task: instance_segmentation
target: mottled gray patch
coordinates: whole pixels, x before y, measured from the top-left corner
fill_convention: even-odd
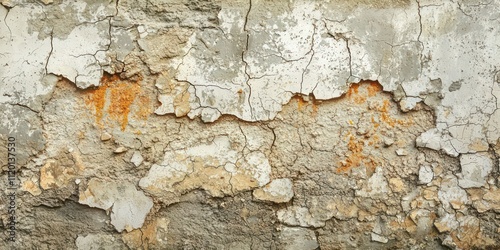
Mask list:
[[[225,39],[220,31],[208,30],[199,34],[198,39],[194,45],[194,48],[190,53],[198,59],[207,60],[208,57],[214,63],[219,66],[213,69],[208,76],[208,79],[216,81],[222,79],[230,80],[234,78],[238,75],[239,69],[244,65],[241,57],[244,50],[244,44],[246,37],[243,33],[233,35],[231,39]],[[235,65],[231,65],[234,61]]]
[[[427,95],[424,101],[425,104],[431,107],[435,108],[441,105],[441,101],[442,99],[440,94],[438,93],[431,93]]]
[[[18,166],[25,164],[28,160],[30,156],[34,155],[45,148],[46,139],[43,135],[41,121],[37,113],[26,105],[22,104],[0,104],[0,110],[6,110],[0,116],[0,138],[5,141],[9,137],[14,137],[16,140],[16,158]],[[3,160],[7,160],[5,156],[4,159],[0,160],[0,163],[4,163]]]
[[[38,32],[38,39],[42,40],[52,35],[55,37],[62,39],[66,39],[73,29],[78,25],[85,23],[108,22],[108,17],[113,16],[116,12],[116,6],[115,1],[97,0],[86,0],[84,9],[82,11],[76,2],[65,5],[59,4],[52,4],[43,7],[43,12],[33,15],[29,22],[29,33]],[[104,11],[100,10],[104,7]]]
[[[430,83],[432,87],[432,89],[437,90],[441,90],[442,88],[442,80],[439,78],[435,79],[430,80]]]
[[[459,90],[461,88],[462,82],[460,81],[455,81],[457,82],[453,82],[449,87],[448,89],[451,93],[452,92]]]

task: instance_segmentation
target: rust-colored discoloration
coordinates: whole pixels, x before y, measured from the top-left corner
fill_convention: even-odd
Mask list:
[[[350,134],[349,135],[348,148],[351,152],[356,153],[361,153],[363,149],[364,143],[358,140],[356,140],[354,136]]]
[[[359,88],[360,84],[353,83],[348,90],[347,95],[346,93],[347,97],[351,97],[351,96],[359,93]]]
[[[372,81],[365,81],[358,84],[351,84],[349,89],[345,96],[351,101],[355,104],[360,105],[365,104],[369,98],[376,97],[383,93],[383,88],[378,82]],[[391,102],[388,97],[384,97],[382,101],[378,101],[378,104],[373,110],[377,111],[376,114],[380,121],[386,125],[392,128],[398,125],[409,126],[413,124],[413,120],[408,120],[398,119],[391,117],[390,112]],[[377,127],[381,125],[372,118],[373,125]]]
[[[355,103],[358,104],[362,104],[366,102],[366,96],[364,93],[360,93],[359,90],[361,83],[359,84],[351,84],[351,85],[347,93],[346,94],[347,97]]]
[[[378,145],[380,141],[380,138],[378,134],[376,134],[372,136],[370,141],[368,143],[369,146],[374,146],[372,147],[377,148],[379,147]]]
[[[346,137],[348,153],[346,158],[339,162],[336,172],[345,174],[349,173],[352,168],[365,167],[367,175],[370,176],[374,173],[376,168],[381,165],[381,161],[370,153],[373,149],[380,148],[383,143],[381,131],[388,129],[396,129],[409,126],[414,123],[410,118],[399,119],[393,116],[394,110],[397,110],[397,105],[390,100],[390,96],[383,92],[383,88],[377,81],[364,81],[357,84],[351,84],[347,92],[343,97],[355,107],[366,108],[370,114],[368,130],[358,134],[356,122],[352,120],[348,122],[349,129]]]
[[[379,93],[382,92],[383,88],[379,83],[374,81],[372,81],[368,82],[369,86],[367,87],[368,93],[368,94],[370,97],[374,96]]]
[[[298,111],[302,111],[305,105],[307,105],[307,102],[303,100],[303,98],[298,97],[297,99]]]
[[[138,81],[123,80],[117,75],[104,74],[102,78],[100,87],[86,91],[86,95],[85,102],[88,107],[93,107],[95,114],[96,122],[102,129],[104,126],[103,121],[107,112],[109,119],[118,122],[122,131],[124,131],[127,125],[132,105],[137,102],[138,108],[135,114],[139,119],[146,119],[151,113],[150,104],[150,99],[145,94],[141,93],[141,87]]]
[[[109,107],[108,112],[111,118],[120,122],[121,130],[125,130],[125,128],[128,123],[128,117],[130,112],[130,108],[136,97],[139,93],[140,89],[139,85],[135,84],[125,84],[117,84],[113,86],[110,90],[111,98]]]
[[[355,103],[358,104],[362,104],[366,102],[368,98],[373,97],[380,93],[382,93],[383,88],[378,82],[374,81],[363,81],[363,82],[351,84],[345,96],[347,97]]]
[[[347,144],[349,152],[350,152],[347,157],[344,161],[340,163],[340,166],[336,170],[337,173],[348,173],[351,169],[356,167],[365,166],[367,173],[370,175],[374,173],[377,166],[377,161],[372,157],[366,157],[363,152],[364,147],[366,142],[349,133],[348,138],[348,144]]]
[[[311,115],[311,116],[316,117],[318,112],[319,108],[320,101],[316,100],[313,95],[309,95],[309,100],[303,98],[308,98],[298,95],[292,96],[292,100],[295,100],[297,104],[297,109],[300,113],[305,111]]]
[[[93,90],[89,90],[85,100],[85,103],[89,106],[93,106],[94,108],[96,119],[97,124],[101,127],[102,127],[102,123],[103,113],[104,108],[106,99],[107,85],[104,85],[100,87]]]

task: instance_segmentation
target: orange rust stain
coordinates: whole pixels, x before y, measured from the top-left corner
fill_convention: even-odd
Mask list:
[[[371,121],[372,123],[374,128],[377,129],[380,125],[375,119],[373,115],[371,117]]]
[[[89,93],[85,99],[85,102],[87,106],[93,106],[94,108],[96,119],[97,124],[102,128],[102,124],[103,112],[105,104],[107,90],[108,86],[104,85],[96,89],[87,91],[89,92]]]
[[[390,105],[390,101],[387,99],[386,98],[383,102],[383,108],[382,112],[388,112]]]
[[[346,95],[349,98],[355,102],[353,103],[360,104],[361,104],[365,102],[366,100],[366,96],[359,92],[359,90],[360,84],[351,84],[351,85]]]
[[[149,105],[149,99],[145,96],[139,96],[141,89],[138,82],[123,80],[117,75],[104,74],[101,79],[100,87],[88,91],[85,100],[86,105],[94,108],[96,118],[96,122],[102,129],[105,111],[107,111],[109,118],[118,122],[122,131],[124,131],[128,123],[129,115],[132,105],[138,95],[139,97],[140,106],[137,115],[141,118],[146,118],[150,114]],[[109,106],[105,108],[107,99],[109,99]]]
[[[378,144],[380,141],[380,137],[376,134],[372,136],[370,141],[368,143],[369,146],[375,146],[373,147],[378,148]]]
[[[410,119],[407,120],[401,119],[392,118],[389,113],[390,105],[391,107],[391,103],[388,99],[384,99],[381,104],[376,107],[376,111],[378,111],[380,120],[381,121],[385,124],[390,127],[394,127],[397,125],[405,126],[409,126],[413,124],[414,122]],[[375,122],[374,118],[372,116],[372,122]]]
[[[339,167],[336,170],[337,173],[347,173],[353,168],[358,167],[363,163],[367,164],[366,163],[370,161],[366,159],[365,158],[362,153],[364,146],[364,142],[360,140],[358,140],[351,134],[349,134],[348,149],[350,153],[346,159],[342,162],[341,162]]]
[[[382,101],[382,104],[377,107],[376,110],[380,112],[388,112],[388,111],[390,107],[390,101],[386,99]]]
[[[355,96],[353,99],[356,104],[361,104],[365,102],[366,102],[366,97],[362,96]]]
[[[383,88],[378,82],[374,81],[364,81],[357,84],[354,83],[350,85],[350,87],[346,93],[346,97],[350,98],[352,100],[357,104],[361,104],[366,102],[367,98],[372,97],[383,91]],[[361,89],[359,87],[363,86]]]
[[[116,84],[111,90],[111,102],[109,107],[108,112],[111,118],[118,120],[121,126],[121,130],[123,131],[128,123],[128,116],[130,112],[130,108],[135,98],[137,94],[138,96],[141,87],[137,84],[125,84]]]
[[[389,116],[387,113],[382,113],[380,117],[382,121],[388,125],[388,126],[393,127],[394,127],[395,123],[395,120],[390,117]]]
[[[351,169],[359,167],[364,166],[366,171],[367,176],[372,176],[375,171],[375,170],[378,165],[378,161],[371,157],[366,158],[360,153],[352,153],[345,159],[343,163],[342,162],[336,170],[337,174],[338,173],[348,174]]]
[[[352,152],[357,153],[358,153],[362,152],[364,143],[355,139],[356,138],[352,135],[349,135],[348,149]]]
[[[354,83],[352,84],[351,84],[348,90],[347,95],[349,97],[353,95],[354,94],[358,94],[359,90],[360,84],[356,84]]]
[[[297,108],[299,112],[306,111],[312,115],[314,117],[316,117],[319,110],[319,106],[315,99],[313,95],[312,100],[306,101],[302,96],[296,95],[292,97],[292,99],[295,99],[297,103]]]
[[[367,86],[368,94],[371,98],[383,90],[383,87],[377,82],[370,82],[368,88]]]
[[[350,170],[358,165],[359,165],[360,161],[359,158],[356,157],[352,155],[351,155],[346,159],[343,161],[346,163],[341,163],[339,167],[336,170],[337,173],[342,173],[347,174]]]
[[[380,117],[381,121],[382,121],[387,125],[391,127],[395,127],[397,125],[405,126],[409,126],[413,124],[414,122],[414,121],[410,119],[406,120],[402,119],[396,119],[391,117],[388,113],[389,112],[381,112]]]
[[[304,99],[299,97],[297,98],[298,110],[301,111],[302,111],[304,107],[307,103],[307,102],[303,100]]]
[[[375,158],[369,153],[363,153],[363,147],[378,148],[381,146],[381,136],[378,131],[382,125],[388,127],[407,126],[413,124],[413,120],[399,119],[391,117],[390,109],[395,106],[388,97],[378,96],[382,98],[373,101],[374,108],[367,107],[371,112],[371,117],[370,121],[372,126],[369,133],[362,135],[357,135],[353,130],[346,137],[348,152],[347,157],[341,161],[336,169],[337,173],[347,173],[353,168],[362,166],[366,168],[367,175],[370,176],[375,172],[376,167],[380,165],[380,161]],[[345,95],[349,101],[359,105],[365,106],[368,99],[383,93],[383,88],[377,81],[365,81],[358,84],[352,84]],[[348,124],[354,125],[353,121],[349,119]]]

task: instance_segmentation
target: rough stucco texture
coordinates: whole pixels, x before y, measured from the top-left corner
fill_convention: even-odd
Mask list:
[[[0,11],[0,161],[2,169],[0,209],[2,237],[9,238],[7,138],[16,137],[17,166],[16,179],[16,241],[0,240],[0,249],[405,249],[496,249],[500,244],[500,1],[464,0],[381,0],[281,1],[259,0],[236,1],[216,0],[96,0],[74,1],[50,0],[1,0]]]

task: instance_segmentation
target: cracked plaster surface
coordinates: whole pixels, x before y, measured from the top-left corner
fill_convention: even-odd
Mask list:
[[[120,235],[99,222],[93,222],[91,231],[78,231],[71,244],[81,249],[104,240],[117,239],[116,245],[137,248],[209,246],[196,238],[206,236],[211,229],[186,218],[170,217],[167,213],[182,214],[177,206],[192,204],[194,212],[211,214],[206,218],[193,214],[189,215],[209,224],[214,223],[210,218],[220,219],[212,229],[220,234],[227,225],[219,221],[238,220],[249,228],[237,228],[251,241],[241,240],[235,234],[211,247],[309,249],[319,247],[327,249],[396,244],[396,235],[404,233],[414,247],[434,247],[432,241],[424,243],[418,238],[438,232],[439,244],[458,249],[499,245],[498,190],[500,118],[499,2],[418,0],[414,1],[180,1],[45,1],[3,0],[0,7],[0,81],[1,135],[16,134],[19,140],[20,182],[28,205],[41,206],[40,215],[45,216],[44,206],[61,208],[76,206],[90,216],[96,211],[86,210],[83,205],[112,211],[109,222]],[[97,179],[113,179],[113,188],[97,188],[104,193],[89,193],[86,201],[74,199],[74,195],[90,190]],[[182,223],[201,230],[185,232],[187,241],[165,240],[178,237],[184,229]],[[330,233],[343,227],[356,230],[342,230],[337,241],[329,238]],[[33,230],[34,218],[27,216],[24,230]],[[130,199],[122,199],[124,186],[134,194]],[[223,215],[213,211],[213,206],[228,209]],[[263,226],[268,217],[280,224]],[[370,232],[370,238],[356,237],[361,232]],[[477,216],[476,211],[491,219],[491,223]],[[105,206],[89,200],[107,200]],[[282,191],[276,184],[287,179]],[[72,201],[82,205],[66,204],[60,201]],[[58,244],[51,238],[43,244]],[[23,246],[29,246],[33,241],[26,239]]]

